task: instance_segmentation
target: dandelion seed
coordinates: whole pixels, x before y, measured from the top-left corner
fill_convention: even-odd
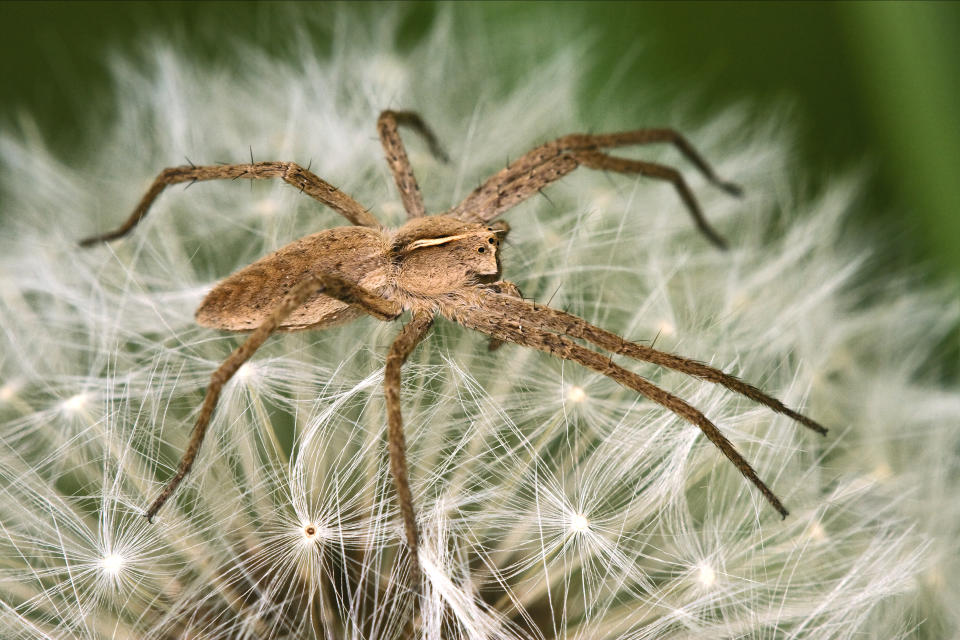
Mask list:
[[[751,298],[749,294],[744,292],[735,292],[731,297],[730,307],[736,311],[741,311],[748,308],[751,301]]]
[[[272,216],[280,210],[280,204],[274,197],[267,197],[258,201],[256,205],[256,211],[264,216]]]
[[[698,565],[697,574],[697,581],[704,587],[710,587],[715,584],[717,577],[713,568],[706,564],[702,563]]]
[[[570,529],[574,534],[584,533],[589,531],[590,525],[589,519],[583,513],[574,513],[570,519]]]
[[[313,523],[308,523],[300,527],[304,543],[311,543],[327,537],[330,532],[326,527],[322,527]]]
[[[814,541],[821,542],[827,539],[827,532],[819,521],[815,521],[808,527],[807,534],[810,539]]]
[[[109,576],[117,576],[123,568],[126,563],[126,559],[121,555],[115,553],[111,553],[102,558],[99,563],[100,568]]]
[[[91,398],[89,394],[85,393],[77,393],[61,403],[60,407],[63,412],[70,414],[76,414],[84,410]]]
[[[923,575],[923,582],[930,588],[939,591],[943,589],[947,584],[947,580],[946,580],[943,572],[937,568],[931,568]]]
[[[598,210],[604,210],[608,208],[614,203],[617,193],[614,189],[610,188],[598,187],[592,190],[592,196],[591,200],[592,208]]]
[[[409,67],[394,55],[385,53],[383,54],[375,54],[371,60],[370,69],[371,79],[376,84],[388,89],[394,93],[398,92],[404,85],[409,72]]]
[[[663,337],[673,336],[676,332],[676,329],[674,325],[668,321],[662,319],[657,325],[657,330],[659,334]]]
[[[693,620],[693,616],[690,611],[684,608],[674,608],[670,610],[673,616],[678,620],[682,621],[686,624]]]
[[[257,378],[259,374],[258,366],[253,363],[248,361],[242,365],[236,372],[234,377],[238,379],[240,382],[247,383]]]
[[[571,403],[581,403],[587,400],[587,395],[585,391],[582,387],[578,386],[572,386],[568,389],[567,398]]]
[[[870,475],[875,480],[879,482],[884,482],[890,479],[893,475],[893,470],[889,464],[885,462],[880,462],[872,471]]]
[[[5,403],[13,400],[22,388],[22,383],[16,380],[7,383],[0,387],[0,403]]]

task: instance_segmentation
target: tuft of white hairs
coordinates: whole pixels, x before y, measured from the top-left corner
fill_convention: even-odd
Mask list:
[[[356,198],[390,227],[404,217],[373,126],[382,108],[417,109],[436,131],[454,160],[439,165],[413,135],[405,138],[429,211],[444,210],[492,172],[536,144],[567,133],[678,124],[723,176],[746,186],[743,200],[712,190],[669,148],[625,151],[682,167],[704,209],[733,247],[721,253],[696,232],[674,189],[659,182],[580,170],[505,215],[513,227],[503,258],[505,276],[538,301],[564,308],[621,335],[710,363],[764,388],[832,428],[826,439],[716,386],[649,366],[636,369],[701,409],[719,425],[792,511],[784,522],[695,427],[596,373],[514,345],[488,354],[484,338],[444,322],[417,350],[404,371],[403,407],[414,495],[423,533],[421,631],[424,638],[947,637],[959,632],[960,395],[940,383],[936,350],[960,318],[957,292],[929,289],[918,275],[870,276],[877,249],[842,232],[859,187],[856,176],[842,177],[813,197],[798,197],[801,170],[788,162],[789,126],[732,108],[701,124],[669,119],[671,105],[608,104],[608,121],[590,120],[577,110],[585,47],[569,43],[547,56],[519,60],[521,81],[483,72],[484,40],[456,39],[447,14],[416,44],[400,51],[397,13],[365,25],[345,14],[327,34],[330,53],[315,50],[310,27],[292,31],[289,57],[235,44],[232,66],[205,68],[166,41],[115,63],[116,103],[109,124],[92,113],[89,149],[75,157],[56,157],[29,126],[0,136],[3,197],[0,273],[0,631],[3,638],[400,638],[410,617],[401,528],[386,462],[382,372],[385,351],[398,326],[366,318],[329,331],[274,336],[225,388],[195,469],[152,525],[140,513],[173,473],[211,373],[242,338],[196,327],[191,313],[217,279],[300,236],[344,221],[284,183],[205,183],[167,190],[132,236],[84,251],[76,239],[119,225],[163,166],[254,159],[295,160]]]

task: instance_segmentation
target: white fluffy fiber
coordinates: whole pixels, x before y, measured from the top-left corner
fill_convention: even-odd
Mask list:
[[[0,631],[3,638],[402,638],[408,615],[398,515],[386,466],[381,380],[384,354],[398,326],[365,319],[327,332],[275,336],[227,387],[194,472],[152,526],[139,515],[171,473],[192,425],[208,377],[239,338],[195,326],[191,312],[218,278],[300,235],[344,222],[284,183],[223,182],[168,189],[132,237],[85,251],[75,240],[120,224],[160,168],[185,163],[263,159],[296,160],[351,194],[391,227],[404,217],[373,126],[381,108],[417,109],[433,125],[454,160],[448,167],[433,161],[413,135],[406,137],[429,211],[452,206],[479,181],[537,143],[573,131],[679,125],[725,177],[745,184],[742,201],[712,190],[669,148],[629,151],[682,167],[706,212],[733,246],[721,253],[696,233],[673,189],[657,182],[581,170],[505,215],[514,228],[504,255],[505,275],[530,295],[626,336],[714,364],[762,387],[832,428],[825,439],[715,386],[643,365],[634,369],[684,397],[718,423],[792,511],[784,522],[697,429],[604,377],[513,345],[489,355],[483,337],[442,322],[405,369],[403,406],[424,543],[424,638],[949,637],[958,627],[960,395],[938,385],[937,348],[960,316],[955,293],[926,290],[915,277],[868,277],[876,251],[841,232],[857,191],[856,179],[842,179],[812,199],[797,199],[800,169],[788,164],[783,122],[758,122],[732,110],[701,126],[669,117],[670,105],[609,102],[605,121],[585,118],[576,108],[584,51],[576,46],[517,61],[523,79],[508,82],[486,66],[483,41],[457,42],[443,18],[413,49],[399,53],[391,18],[369,26],[344,17],[332,30],[293,30],[288,58],[237,45],[230,66],[205,68],[163,42],[116,66],[116,104],[111,123],[92,113],[89,149],[67,157],[54,157],[28,125],[0,137],[3,189],[0,288]],[[329,38],[330,53],[315,52],[308,37]]]

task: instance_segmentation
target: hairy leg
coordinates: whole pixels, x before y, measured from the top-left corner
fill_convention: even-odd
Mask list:
[[[264,179],[279,178],[339,213],[354,225],[377,227],[379,223],[368,211],[352,198],[296,163],[266,161],[247,164],[213,165],[196,166],[190,165],[167,168],[161,171],[129,217],[119,228],[106,233],[89,237],[80,241],[80,245],[85,247],[123,237],[142,221],[154,201],[167,186],[180,183],[227,179]]]
[[[458,205],[445,213],[472,222],[487,222],[580,166],[626,173],[636,173],[670,181],[675,185],[688,209],[700,228],[714,244],[722,248],[724,244],[720,236],[707,225],[694,198],[675,170],[659,165],[626,160],[599,153],[599,149],[664,142],[672,143],[711,183],[732,195],[741,195],[740,186],[721,180],[706,161],[683,136],[671,129],[657,128],[602,135],[578,134],[568,135],[538,147],[525,154],[478,187]]]
[[[591,324],[581,318],[553,308],[533,304],[505,291],[497,292],[494,287],[502,289],[511,283],[499,282],[488,286],[489,292],[484,292],[482,303],[485,309],[500,316],[512,318],[523,318],[525,326],[534,326],[540,329],[582,339],[611,352],[672,369],[725,387],[794,420],[820,434],[827,434],[827,429],[812,419],[791,409],[775,398],[736,377],[701,362],[628,341],[616,334]]]
[[[609,358],[575,343],[566,337],[540,329],[525,316],[504,316],[494,308],[488,308],[483,305],[484,296],[464,304],[445,304],[442,313],[463,326],[480,331],[494,338],[533,348],[561,358],[576,362],[614,380],[624,386],[634,390],[685,420],[699,427],[704,434],[737,468],[744,477],[754,485],[777,512],[784,518],[788,515],[788,511],[777,497],[758,476],[752,467],[713,423],[698,410],[676,396],[658,387],[642,377],[612,363]]]
[[[335,276],[314,275],[294,286],[260,326],[252,332],[242,344],[236,348],[213,374],[189,441],[175,474],[146,511],[145,515],[150,521],[174,492],[191,469],[204,438],[210,421],[223,387],[237,371],[256,351],[293,311],[318,292],[361,307],[367,312],[381,319],[393,319],[402,312],[399,306],[371,294],[352,283]]]
[[[413,504],[412,493],[409,486],[405,439],[403,429],[400,392],[401,386],[401,368],[413,350],[426,335],[432,324],[433,318],[429,313],[417,312],[396,338],[391,346],[387,356],[384,377],[384,386],[388,424],[388,445],[391,471],[394,481],[400,510],[403,520],[407,546],[410,552],[412,572],[411,580],[414,585],[419,584],[417,555],[419,544],[419,536]]]
[[[721,249],[727,249],[727,243],[708,223],[697,201],[680,173],[674,168],[652,162],[624,159],[597,152],[574,152],[574,156],[581,166],[598,170],[607,170],[627,174],[638,174],[653,178],[667,181],[672,184],[691,215],[698,229],[702,233],[716,246]]]
[[[421,193],[403,143],[398,131],[398,126],[407,126],[424,138],[432,154],[443,162],[447,162],[448,158],[433,132],[416,112],[386,110],[380,114],[377,124],[378,133],[403,203],[409,218],[422,217],[426,215]]]
[[[489,285],[491,289],[500,294],[522,300],[522,294],[519,289],[514,283],[507,281],[500,281]],[[495,351],[504,344],[504,341],[493,337],[491,337],[488,344],[488,351]]]

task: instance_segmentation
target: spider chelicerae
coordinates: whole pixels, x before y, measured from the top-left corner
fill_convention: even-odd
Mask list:
[[[650,128],[617,133],[568,135],[532,149],[481,184],[455,207],[429,217],[397,127],[407,127],[421,136],[437,159],[447,158],[436,137],[418,114],[410,111],[383,111],[376,127],[409,220],[397,230],[385,230],[368,210],[346,194],[296,163],[271,161],[221,165],[171,167],[161,171],[126,222],[116,230],[80,241],[86,247],[125,236],[144,218],[151,205],[167,185],[218,179],[282,179],[345,217],[353,226],[334,228],[303,237],[227,277],[208,294],[195,314],[198,322],[205,327],[251,333],[213,374],[188,444],[175,474],[144,513],[151,520],[190,472],[224,385],[274,332],[327,328],[368,314],[387,322],[411,314],[387,353],[384,380],[388,429],[389,461],[411,559],[417,559],[419,534],[407,468],[400,399],[400,368],[439,315],[489,336],[491,350],[508,341],[579,363],[635,391],[700,428],[784,518],[787,510],[733,445],[701,411],[635,373],[613,363],[609,355],[582,346],[572,339],[579,339],[608,352],[665,367],[726,387],[825,435],[826,428],[751,385],[704,363],[629,341],[569,313],[523,299],[516,285],[501,279],[500,246],[510,227],[497,217],[579,167],[647,176],[672,183],[700,231],[717,247],[726,248],[724,240],[707,222],[680,172],[662,164],[607,155],[604,149],[653,143],[672,143],[712,184],[735,196],[742,193],[737,185],[720,180],[700,154],[678,132],[668,128]]]

